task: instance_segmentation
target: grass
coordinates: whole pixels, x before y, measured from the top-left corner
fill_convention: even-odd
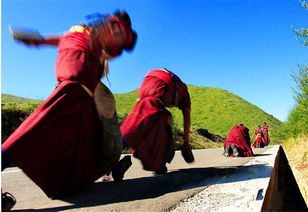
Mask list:
[[[216,143],[206,139],[195,132],[195,129],[201,128],[208,129],[209,132],[226,137],[230,130],[233,126],[242,123],[250,129],[250,134],[251,136],[258,125],[262,125],[264,121],[269,125],[271,134],[271,143],[279,143],[284,138],[283,129],[283,123],[271,115],[245,100],[234,94],[225,90],[218,88],[204,87],[188,85],[192,104],[191,119],[192,127],[191,140],[194,148],[212,148],[221,147],[222,143]],[[5,123],[2,119],[2,125],[7,125],[11,118],[6,116],[5,113],[17,111],[16,116],[22,112],[30,113],[43,101],[17,97],[10,95],[2,94],[2,117],[7,117]],[[138,89],[124,94],[114,94],[116,101],[117,113],[121,119],[131,112],[138,99]],[[173,128],[177,131],[182,131],[183,121],[181,111],[176,108],[169,108],[170,112],[173,114],[174,122]],[[177,143],[181,142],[181,137],[176,136]],[[11,126],[9,129],[14,130]],[[2,132],[2,134],[6,134],[6,132]]]
[[[297,138],[291,138],[285,141],[282,145],[284,147],[289,163],[292,168],[293,173],[297,181],[301,191],[302,195],[304,198],[307,204],[308,204],[308,136],[303,135]]]
[[[22,104],[39,104],[43,101],[42,100],[38,100],[26,98],[20,97],[15,96],[7,94],[2,94],[1,97],[2,106],[8,103],[14,103],[19,105]]]
[[[188,85],[191,98],[192,106],[191,116],[193,129],[202,128],[208,129],[209,132],[221,135],[225,137],[234,125],[242,123],[250,129],[250,134],[252,135],[257,126],[262,125],[264,121],[269,125],[271,133],[271,141],[274,143],[278,143],[285,137],[282,129],[283,125],[281,121],[254,105],[234,94],[225,90],[218,88],[204,87]],[[138,89],[125,94],[115,94],[117,105],[117,110],[120,115],[127,114],[133,109],[138,97]],[[175,108],[171,108],[170,111],[172,112],[174,120],[174,124],[178,129],[182,128],[183,123],[181,111]]]

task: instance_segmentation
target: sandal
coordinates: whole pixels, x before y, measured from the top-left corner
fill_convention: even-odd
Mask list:
[[[102,181],[104,182],[111,181],[111,177],[108,175],[104,175]]]

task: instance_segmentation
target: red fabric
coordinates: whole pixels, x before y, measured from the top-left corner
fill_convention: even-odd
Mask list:
[[[85,31],[84,33],[78,32],[68,32],[70,33],[66,33],[62,39],[60,39],[59,44],[59,51],[66,49],[76,49],[84,51],[92,55],[98,60],[99,60],[102,49],[102,47],[96,43],[92,43],[95,41],[91,40],[90,41],[90,37]]]
[[[261,129],[257,129],[255,132],[256,138],[255,143],[254,141],[253,147],[256,148],[257,144],[263,144],[264,143],[263,136],[264,136],[262,130]]]
[[[244,126],[238,125],[233,127],[227,136],[227,137],[224,143],[224,149],[226,149],[226,147],[229,143],[230,147],[233,144],[239,148],[244,155],[244,156],[249,157],[253,156],[253,152],[251,148],[250,138],[249,133],[249,129]]]
[[[158,171],[162,169],[166,164],[165,157],[169,149],[171,138],[167,130],[167,121],[171,114],[158,102],[156,98],[152,97],[146,97],[138,102],[133,110],[125,120],[121,126],[121,132],[129,146],[131,146],[134,150],[134,156],[141,160],[144,169],[151,171]]]
[[[8,153],[14,163],[19,167],[50,197],[55,197],[84,188],[92,183],[98,178],[103,175],[105,171],[97,165],[101,140],[101,126],[97,114],[94,101],[88,94],[76,81],[80,81],[93,91],[97,84],[102,70],[96,58],[89,54],[76,48],[78,50],[72,49],[62,49],[59,53],[56,70],[58,80],[62,81],[59,85],[45,101],[34,111],[2,145],[2,149]],[[84,42],[88,42],[85,38]]]
[[[270,142],[269,134],[268,131],[264,131],[264,143],[265,143],[269,144]]]
[[[169,84],[174,83],[176,83],[173,80],[173,74],[170,74],[167,70],[163,69],[156,69],[158,70],[153,70],[148,72],[145,77],[145,78],[150,77],[155,77],[160,79],[164,81]]]
[[[135,106],[133,110],[124,121],[121,127],[121,131],[126,141],[134,150],[134,156],[140,159],[145,170],[154,171],[158,171],[165,167],[166,161],[166,155],[170,147],[170,143],[172,134],[168,130],[168,121],[171,117],[171,113],[167,111],[164,105],[170,105],[174,100],[176,89],[176,84],[174,81],[173,76],[165,71],[159,70],[153,70],[147,74],[139,90],[139,94],[140,100]],[[178,85],[182,84],[180,89],[185,89],[184,92],[180,92],[178,96],[179,107],[190,106],[190,101],[188,92],[185,84],[178,80]]]
[[[171,105],[176,106],[180,109],[182,109],[185,107],[190,107],[191,103],[190,98],[187,87],[179,78],[172,73],[170,75],[166,70],[159,69],[153,70],[148,72],[145,77],[140,87],[139,92],[139,98],[142,99],[149,96],[159,98],[163,102],[165,106]]]
[[[269,144],[270,142],[269,134],[268,125],[264,124],[263,127],[264,139],[264,143],[265,143]]]

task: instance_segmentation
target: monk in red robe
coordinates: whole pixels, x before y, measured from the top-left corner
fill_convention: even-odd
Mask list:
[[[233,127],[229,133],[224,143],[224,155],[228,157],[251,157],[253,156],[253,152],[251,148],[251,145],[249,133],[249,129],[242,124]]]
[[[263,148],[264,146],[264,136],[262,131],[261,126],[257,126],[259,127],[255,130],[255,134],[256,138],[255,141],[253,145],[254,148]]]
[[[185,84],[173,73],[166,69],[157,69],[147,73],[143,81],[139,90],[139,100],[131,112],[121,126],[121,131],[126,143],[134,150],[134,156],[141,160],[144,170],[153,171],[157,174],[162,174],[167,172],[166,162],[170,163],[174,155],[173,141],[171,127],[171,113],[165,108],[175,106],[182,110],[182,112],[184,119],[184,141],[182,153],[186,162],[191,162],[194,160],[189,142],[190,142],[189,132],[190,128],[190,111],[191,105],[189,93]]]
[[[120,55],[123,50],[130,50],[134,47],[137,35],[131,28],[131,22],[128,14],[123,11],[119,11],[113,15],[100,15],[89,25],[78,25],[73,27],[62,36],[45,38],[40,40],[18,39],[25,44],[34,46],[43,45],[53,45],[58,47],[59,52],[56,64],[56,76],[58,85],[51,94],[16,130],[2,145],[3,155],[5,162],[11,161],[20,168],[52,199],[87,187],[107,171],[100,163],[102,144],[102,127],[93,97],[93,93],[104,74],[104,62],[109,59]],[[2,168],[6,168],[7,164],[3,164]]]
[[[269,136],[270,132],[269,134],[269,128],[267,124],[266,123],[265,121],[264,124],[262,128],[264,136],[264,145],[267,146],[268,146],[270,142],[270,137]]]

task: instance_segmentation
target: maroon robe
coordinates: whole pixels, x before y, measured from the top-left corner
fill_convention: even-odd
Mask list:
[[[239,150],[239,152],[241,152],[247,157],[251,157],[253,156],[253,152],[251,148],[251,145],[249,133],[249,129],[244,126],[238,125],[233,127],[227,136],[227,137],[224,143],[224,150],[228,144],[231,146],[234,144]]]
[[[264,124],[263,127],[264,139],[264,143],[268,145],[270,143],[269,132],[268,125]]]
[[[254,148],[258,147],[256,146],[263,147],[264,147],[264,141],[263,137],[264,137],[263,133],[261,129],[258,129],[255,131],[256,139],[253,145]]]
[[[151,171],[160,171],[165,167],[166,159],[172,140],[172,133],[170,129],[169,121],[171,118],[171,113],[164,106],[176,106],[182,109],[185,107],[190,107],[190,98],[185,84],[175,75],[164,70],[153,70],[147,74],[139,90],[139,97],[140,99],[132,111],[124,121],[121,127],[122,134],[126,141],[134,150],[134,156],[141,160],[144,169]]]
[[[89,36],[84,33],[75,32],[73,33],[68,33],[60,39],[59,46],[59,53],[56,66],[56,74],[59,85],[45,101],[27,118],[5,142],[2,146],[2,150],[8,153],[14,164],[18,166],[50,197],[54,198],[86,187],[90,185],[105,172],[97,163],[100,152],[99,152],[101,140],[101,124],[99,120],[93,98],[81,87],[80,83],[86,86],[89,90],[94,91],[102,73],[102,67],[99,61],[101,49],[94,45],[96,49],[93,49],[88,42]]]

